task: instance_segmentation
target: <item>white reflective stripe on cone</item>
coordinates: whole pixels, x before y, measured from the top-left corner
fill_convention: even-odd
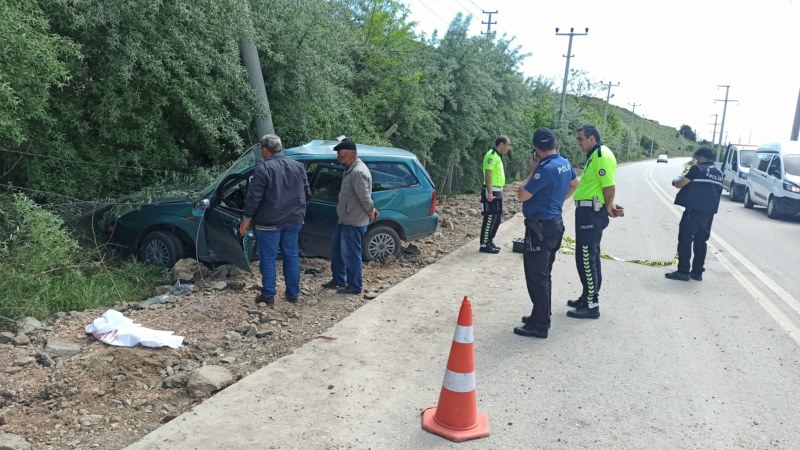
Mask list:
[[[467,373],[468,374],[453,372],[447,369],[446,371],[443,383],[443,387],[451,392],[464,393],[473,392],[476,388],[475,372]]]
[[[457,325],[454,333],[453,342],[465,344],[469,344],[473,343],[473,326],[463,326]]]

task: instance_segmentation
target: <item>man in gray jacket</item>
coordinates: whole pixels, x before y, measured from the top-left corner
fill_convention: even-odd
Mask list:
[[[261,139],[261,149],[264,159],[255,169],[247,194],[243,217],[239,227],[239,233],[243,236],[253,221],[255,225],[255,233],[258,245],[260,270],[262,275],[262,289],[255,302],[273,306],[276,292],[276,260],[279,248],[283,256],[283,266],[286,300],[293,303],[298,301],[300,293],[300,267],[298,241],[298,235],[303,225],[306,212],[306,206],[311,194],[304,164],[284,156],[281,138],[269,133]]]
[[[337,209],[338,221],[332,238],[331,259],[332,280],[322,285],[326,288],[336,288],[338,293],[349,294],[358,294],[362,292],[363,286],[362,263],[362,241],[366,233],[369,222],[375,220],[379,213],[375,208],[372,198],[372,178],[369,169],[357,156],[357,145],[348,139],[344,139],[334,147],[338,161],[346,167],[339,195]]]

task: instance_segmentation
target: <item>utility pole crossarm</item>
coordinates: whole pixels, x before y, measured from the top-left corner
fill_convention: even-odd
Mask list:
[[[488,21],[483,21],[481,22],[482,24],[487,25],[487,31],[485,32],[482,31],[481,34],[485,34],[488,35],[492,34],[491,29],[492,24],[497,24],[497,21],[492,22],[492,15],[494,14],[498,14],[498,13],[497,9],[496,11],[482,11],[482,13],[488,15]]]

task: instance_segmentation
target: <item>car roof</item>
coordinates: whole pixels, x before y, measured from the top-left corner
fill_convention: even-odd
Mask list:
[[[782,141],[780,142],[772,142],[766,143],[761,145],[758,150],[759,152],[768,153],[796,154],[800,154],[800,142],[796,141]]]
[[[337,141],[315,140],[299,146],[286,149],[282,152],[288,156],[320,156],[333,159],[337,156],[333,149],[339,142]],[[363,156],[372,157],[377,156],[382,157],[409,158],[416,159],[415,155],[409,151],[390,147],[385,147],[357,144],[358,152],[358,156]]]

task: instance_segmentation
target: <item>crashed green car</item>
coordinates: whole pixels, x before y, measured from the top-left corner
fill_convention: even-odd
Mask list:
[[[248,187],[256,165],[263,159],[258,145],[249,149],[221,175],[193,196],[154,199],[144,204],[131,204],[128,208],[117,209],[106,221],[110,243],[133,251],[141,261],[170,268],[181,258],[190,257],[209,263],[231,263],[248,271],[250,261],[256,258],[255,239],[251,236],[239,237],[237,230],[241,220]],[[373,199],[380,215],[377,221],[370,224],[362,245],[364,261],[382,260],[392,255],[400,256],[402,240],[409,241],[432,235],[437,230],[438,216],[435,211],[436,189],[429,175],[413,153],[394,148],[359,145],[358,157],[370,168],[373,179]],[[283,151],[287,156],[305,164],[312,193],[299,241],[300,255],[329,257],[332,233],[337,222],[336,206],[344,168],[337,160],[333,148],[338,141],[317,141]]]

